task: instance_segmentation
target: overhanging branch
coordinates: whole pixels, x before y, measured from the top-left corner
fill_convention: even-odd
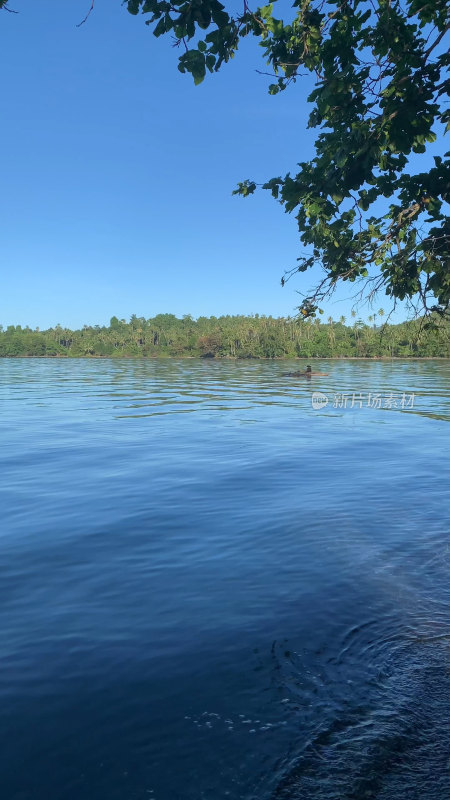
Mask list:
[[[95,0],[92,0],[91,5],[91,6],[85,17],[80,23],[75,26],[78,27],[78,28],[82,26],[87,20],[94,9],[95,4]]]

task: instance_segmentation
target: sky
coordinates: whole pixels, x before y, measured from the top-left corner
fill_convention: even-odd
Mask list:
[[[2,190],[0,200],[0,266],[1,272],[0,323],[36,326],[107,324],[112,315],[128,319],[133,313],[147,318],[163,312],[181,315],[266,314],[289,316],[320,275],[318,271],[297,276],[282,289],[280,279],[302,253],[295,219],[263,191],[247,199],[231,195],[239,180],[250,178],[260,182],[295,170],[297,162],[314,156],[314,131],[307,130],[309,77],[275,97],[266,93],[271,79],[256,72],[265,68],[257,42],[245,41],[236,58],[197,87],[176,69],[178,54],[169,37],[154,38],[143,16],[131,17],[119,0],[98,0],[86,24],[76,27],[89,9],[90,0],[9,0],[18,14],[0,13],[0,59],[3,77],[0,169]],[[325,315],[349,317],[353,302],[350,284],[324,305]],[[388,303],[383,295],[373,308],[360,309],[362,318]]]

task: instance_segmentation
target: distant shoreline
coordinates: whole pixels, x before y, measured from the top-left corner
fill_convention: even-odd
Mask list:
[[[88,326],[75,330],[59,325],[44,331],[10,325],[5,330],[0,325],[0,357],[73,358],[187,359],[287,361],[297,359],[355,359],[372,360],[440,358],[450,358],[450,320],[435,317],[417,319],[396,325],[384,324],[377,327],[371,314],[368,325],[361,319],[355,319],[347,326],[345,317],[334,320],[330,316],[326,322],[318,319],[308,322],[290,319],[253,316],[199,317],[196,321],[187,314],[181,319],[172,314],[160,314],[148,319],[132,315],[129,322],[112,317],[109,326]]]
[[[55,355],[30,356],[26,355],[0,355],[0,360],[50,360],[54,361],[61,360],[67,361],[80,360],[93,360],[114,361],[126,359],[132,361],[160,361],[193,360],[204,362],[225,362],[229,361],[250,362],[262,361],[267,362],[283,362],[288,361],[309,362],[332,361],[360,361],[364,362],[377,361],[449,361],[450,357],[446,356],[368,356],[364,357],[356,356],[321,356],[253,357],[224,356],[214,357],[190,356],[179,355],[175,356],[161,355],[152,356],[140,355],[120,355],[116,356],[106,355],[91,355],[75,356],[59,354]]]

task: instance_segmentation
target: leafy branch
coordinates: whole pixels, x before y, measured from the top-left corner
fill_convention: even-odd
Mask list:
[[[207,72],[216,72],[236,53],[241,38],[250,35],[258,38],[268,69],[259,72],[276,79],[268,87],[272,95],[284,90],[303,74],[312,74],[316,83],[308,99],[312,106],[307,127],[318,129],[313,160],[299,163],[295,172],[263,182],[260,187],[269,191],[288,213],[295,214],[302,246],[307,254],[281,278],[284,285],[293,275],[320,264],[326,275],[300,306],[302,315],[311,316],[341,281],[362,284],[364,294],[372,298],[374,291],[384,291],[391,301],[417,302],[425,313],[445,314],[450,304],[450,152],[434,158],[434,168],[419,171],[417,158],[450,129],[449,91],[450,87],[449,11],[448,0],[296,0],[289,21],[276,18],[273,3],[251,10],[245,0],[241,14],[232,14],[217,0],[128,0],[128,10],[135,15],[142,10],[157,37],[171,30],[187,46],[179,61],[179,71],[191,73],[196,84],[202,82]],[[241,181],[234,193],[247,197],[259,188],[254,180]]]

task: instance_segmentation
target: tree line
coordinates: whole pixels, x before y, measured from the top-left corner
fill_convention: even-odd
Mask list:
[[[319,319],[276,318],[264,315],[207,317],[201,316],[195,319],[189,314],[179,318],[172,314],[160,314],[148,319],[133,314],[128,322],[113,315],[108,326],[85,325],[80,329],[72,330],[58,324],[46,330],[11,325],[4,329],[0,325],[0,357],[164,357],[242,358],[387,357],[450,357],[450,320],[437,318],[417,319],[397,324],[390,324],[383,319],[385,312],[381,309],[364,321],[353,312],[351,318]]]

